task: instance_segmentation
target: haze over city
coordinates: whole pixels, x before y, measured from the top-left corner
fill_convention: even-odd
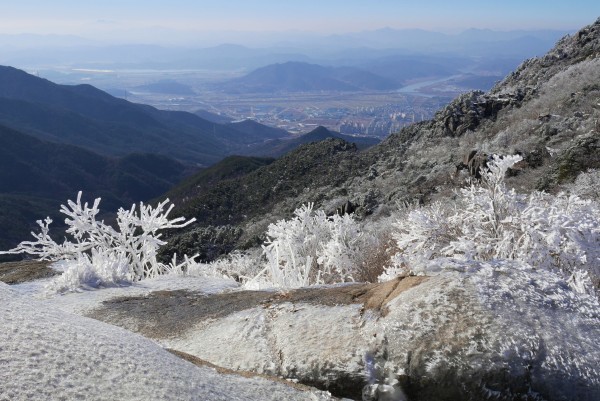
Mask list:
[[[444,104],[460,93],[475,89],[486,90],[528,58],[544,54],[563,36],[590,22],[590,15],[600,14],[600,3],[592,1],[521,1],[485,2],[470,0],[452,1],[433,0],[424,2],[388,0],[364,1],[353,0],[261,1],[226,0],[217,2],[184,0],[164,1],[107,0],[102,2],[24,0],[3,5],[0,17],[0,64],[13,66],[61,84],[90,84],[119,97],[165,109],[189,111],[207,110],[234,120],[251,119],[296,133],[304,133],[318,125],[350,134],[365,134],[383,137],[405,125],[429,118]]]
[[[187,45],[196,44],[212,45],[231,41],[242,44],[261,44],[310,34],[327,35],[380,29],[386,27],[394,29],[420,29],[448,33],[456,33],[469,28],[500,30],[573,30],[589,22],[590,16],[600,14],[600,3],[592,0],[565,1],[553,0],[486,2],[472,0],[452,1],[432,0],[424,2],[388,0],[366,1],[351,0],[305,1],[298,2],[269,0],[261,1],[226,0],[217,2],[185,0],[163,1],[108,0],[100,2],[26,0],[2,5],[0,20],[0,34],[76,35],[89,40],[118,43],[125,42]],[[276,32],[285,32],[285,35],[270,36]]]

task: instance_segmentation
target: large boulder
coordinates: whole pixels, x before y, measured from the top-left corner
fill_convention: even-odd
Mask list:
[[[575,293],[562,280],[552,273],[535,271],[516,263],[499,264],[454,265],[458,271],[436,275],[413,290],[402,293],[388,304],[390,313],[380,321],[383,336],[382,343],[375,354],[387,375],[395,376],[411,399],[434,400],[479,400],[484,399],[513,400],[521,399],[566,400],[592,400],[600,397],[600,347],[595,339],[600,333],[600,309],[596,299]]]
[[[89,315],[141,332],[167,346],[235,370],[249,370],[293,379],[328,390],[337,395],[355,399],[464,400],[593,400],[600,399],[600,345],[600,308],[596,298],[576,293],[558,276],[550,272],[533,270],[517,262],[469,263],[446,261],[432,265],[432,271],[440,270],[430,277],[408,277],[381,284],[361,284],[307,289],[285,292],[233,292],[228,294],[204,295],[182,292],[151,294],[142,298],[117,299],[105,302]],[[185,316],[185,324],[174,327],[169,315]]]

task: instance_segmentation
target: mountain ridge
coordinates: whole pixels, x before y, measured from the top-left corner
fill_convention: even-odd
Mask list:
[[[124,157],[106,157],[73,145],[47,142],[0,125],[0,218],[0,244],[3,249],[8,249],[29,236],[30,231],[36,220],[51,216],[57,221],[62,221],[58,213],[59,205],[76,196],[78,191],[83,191],[86,198],[102,197],[102,212],[115,211],[119,208],[141,201],[148,201],[167,191],[191,172],[189,167],[167,157],[150,154],[130,154]]]
[[[474,150],[487,154],[521,154],[524,159],[523,167],[507,179],[510,186],[526,192],[536,189],[558,191],[588,168],[600,168],[600,109],[596,105],[600,92],[600,18],[595,23],[561,40],[544,56],[527,61],[487,93],[477,91],[463,94],[436,113],[434,119],[412,125],[392,134],[380,144],[361,152],[353,151],[335,152],[335,164],[312,169],[305,166],[306,160],[322,160],[331,148],[349,149],[350,144],[337,139],[302,146],[279,160],[238,179],[223,183],[197,198],[188,200],[191,207],[182,204],[181,214],[198,219],[198,224],[207,227],[232,224],[244,233],[229,241],[242,248],[258,243],[269,224],[283,218],[289,218],[298,206],[311,202],[328,213],[335,213],[336,209],[349,202],[353,205],[358,218],[376,219],[389,213],[397,204],[427,203],[453,196],[453,192],[464,185],[468,174],[459,168],[465,157]],[[269,201],[256,202],[247,200],[255,198],[245,192],[249,186],[263,187]],[[225,187],[231,194],[230,209],[222,209],[209,199],[221,197]],[[175,243],[184,244],[186,236],[185,232],[175,239]]]
[[[220,84],[215,84],[216,88],[231,93],[260,93],[330,91],[388,90],[399,88],[398,83],[391,79],[382,77],[368,71],[353,67],[328,67],[302,62],[290,61],[285,63],[278,63],[259,68],[242,77],[233,79]]]
[[[116,98],[90,85],[59,85],[11,67],[0,66],[0,101],[3,106],[0,110],[0,123],[43,140],[72,144],[109,156],[123,156],[133,151],[160,154],[197,165],[210,165],[232,153],[246,142],[243,133],[226,125],[211,122],[192,113],[162,110]],[[271,132],[271,128],[262,125],[255,127],[252,142],[260,141],[260,126],[267,132]],[[268,133],[265,139],[271,138]]]
[[[343,140],[356,145],[358,149],[366,149],[379,143],[380,139],[372,137],[367,137],[363,136],[357,137],[342,134],[328,129],[322,126],[320,126],[307,133],[293,138],[274,138],[257,146],[249,145],[248,148],[239,153],[242,154],[278,158],[292,151],[301,145],[335,138]]]

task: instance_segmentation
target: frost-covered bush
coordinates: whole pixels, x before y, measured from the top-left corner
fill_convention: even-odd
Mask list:
[[[447,208],[438,203],[412,211],[396,223],[397,231],[394,236],[400,251],[394,256],[394,264],[381,276],[382,280],[410,271],[414,273],[424,273],[438,265],[430,261],[440,258],[451,258],[467,261],[471,260],[482,261],[509,259],[519,260],[535,268],[560,272],[576,290],[591,292],[600,282],[600,209],[597,202],[562,193],[555,196],[538,192],[527,195],[519,194],[507,188],[504,181],[505,172],[522,158],[518,156],[508,156],[503,158],[496,157],[489,164],[480,184],[475,183],[459,191],[457,203]]]
[[[338,215],[328,216],[321,210],[314,211],[313,204],[308,203],[295,210],[293,219],[283,220],[268,226],[267,239],[262,247],[244,251],[235,251],[210,263],[187,263],[184,269],[172,263],[174,271],[181,271],[190,276],[207,276],[231,278],[241,283],[245,289],[254,290],[272,287],[286,289],[313,285],[353,281],[357,277],[364,278],[368,253],[384,245],[376,236],[370,234],[350,215]]]
[[[297,209],[293,218],[289,220],[282,220],[269,226],[267,233],[268,239],[263,247],[266,264],[262,271],[246,284],[251,288],[266,283],[282,288],[296,288],[310,285],[337,282],[353,281],[353,276],[360,256],[360,244],[365,240],[359,225],[350,215],[336,215],[329,217],[321,210],[313,211],[313,204],[307,204]]]
[[[160,239],[159,230],[184,227],[192,223],[195,219],[187,220],[181,217],[169,221],[168,216],[174,206],[171,204],[165,212],[164,208],[170,202],[167,199],[154,207],[140,203],[138,211],[134,204],[130,210],[120,209],[117,213],[117,230],[97,219],[100,198],[96,199],[92,206],[81,202],[81,191],[76,202],[69,200],[66,206],[61,204],[61,212],[67,216],[65,222],[68,227],[66,233],[72,238],[60,244],[54,241],[49,234],[49,226],[53,220],[48,218],[38,222],[42,232],[33,234],[35,241],[23,241],[15,248],[5,253],[26,253],[44,260],[56,261],[63,260],[68,262],[66,270],[53,285],[58,290],[74,289],[83,285],[95,286],[134,281],[149,277],[154,277],[170,270],[170,266],[158,262],[156,257],[158,248],[166,243]]]
[[[353,281],[356,274],[365,275],[361,270],[365,260],[365,250],[373,249],[380,245],[375,237],[366,233],[351,215],[337,216],[328,216],[321,210],[313,211],[313,204],[306,204],[297,209],[293,218],[288,220],[282,220],[269,226],[266,234],[268,238],[261,249],[248,250],[243,252],[235,251],[210,263],[188,263],[185,268],[185,274],[195,276],[212,276],[232,278],[239,282],[247,289],[254,290],[273,287],[287,289],[319,284]],[[183,270],[173,263],[175,271]]]
[[[47,286],[48,291],[61,293],[71,291],[81,288],[94,288],[131,283],[128,261],[120,255],[116,253],[106,252],[102,252],[95,248],[92,248],[90,253],[81,253],[75,256],[75,258],[66,260],[64,273],[52,280]]]
[[[176,267],[173,271],[182,272],[187,275],[197,277],[220,277],[229,278],[244,284],[256,277],[264,266],[264,259],[260,247],[241,252],[237,250],[225,255],[218,259],[209,263],[187,263],[185,268]]]
[[[567,186],[568,191],[576,195],[586,199],[591,199],[597,202],[600,202],[600,170],[596,169],[591,169],[587,171],[580,173],[577,177],[575,181]]]

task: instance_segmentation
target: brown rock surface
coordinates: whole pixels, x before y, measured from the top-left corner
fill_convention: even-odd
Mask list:
[[[16,284],[53,276],[59,273],[59,272],[48,267],[51,262],[45,261],[36,261],[29,260],[25,261],[0,263],[0,281],[1,281],[7,284]]]

